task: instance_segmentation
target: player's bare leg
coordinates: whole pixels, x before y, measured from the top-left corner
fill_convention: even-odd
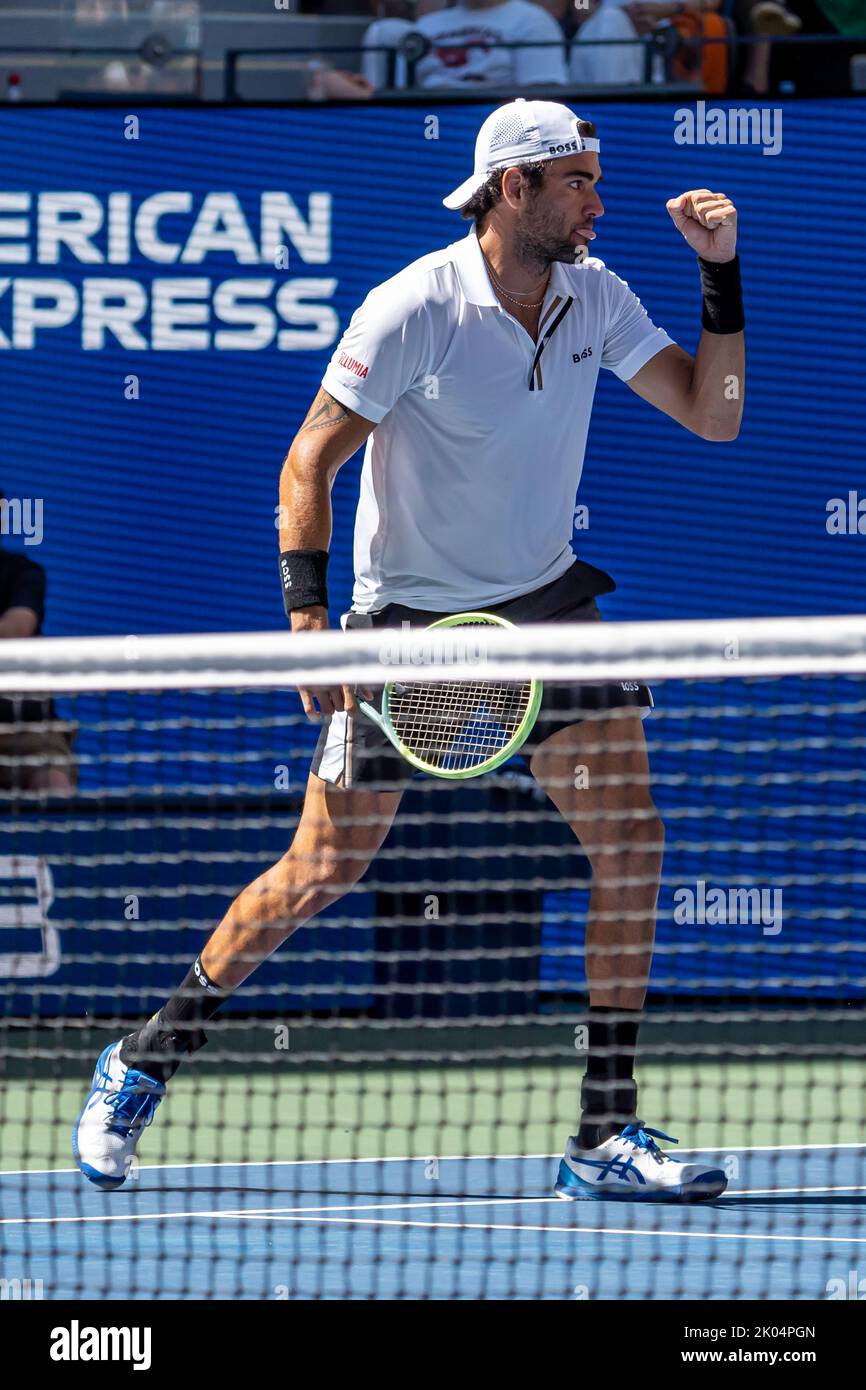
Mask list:
[[[201,1047],[206,1040],[203,1026],[223,1002],[291,933],[350,890],[359,881],[387,835],[399,805],[401,793],[335,787],[311,773],[299,825],[287,853],[238,895],[176,993],[141,1029],[102,1051],[88,1098],[73,1131],[73,1153],[82,1172],[100,1187],[115,1188],[125,1182],[140,1135],[150,1121],[184,1055]]]
[[[654,1141],[669,1137],[638,1122],[634,1062],[639,1027],[651,962],[665,831],[652,797],[646,745],[641,718],[628,708],[603,718],[590,718],[557,733],[538,748],[531,762],[532,773],[572,828],[591,864],[592,882],[586,933],[586,972],[590,995],[588,1062],[581,1093],[582,1114],[578,1134],[568,1140],[555,1189],[562,1198],[595,1197],[634,1200],[704,1200],[718,1196],[727,1184],[724,1173],[700,1163],[676,1163]]]
[[[592,874],[585,942],[585,968],[590,997],[590,1031],[587,1074],[583,1084],[581,1137],[586,1147],[598,1141],[600,1131],[619,1129],[634,1116],[636,1105],[633,1059],[651,962],[665,831],[651,795],[648,757],[641,717],[630,708],[601,717],[590,717],[551,736],[534,753],[530,770],[571,827],[589,860]]]
[[[281,859],[240,893],[202,951],[201,962],[209,979],[223,990],[234,990],[296,929],[349,891],[361,878],[386,837],[400,803],[401,793],[357,789],[346,791],[310,774],[302,816],[289,850]]]
[[[635,1011],[643,1007],[651,962],[665,831],[652,797],[646,744],[641,718],[629,709],[600,718],[588,718],[551,736],[536,751],[531,762],[531,772],[569,824],[590,861],[592,877],[586,932],[586,971],[591,1007]]]

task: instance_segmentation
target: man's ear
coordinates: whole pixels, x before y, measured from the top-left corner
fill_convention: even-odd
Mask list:
[[[502,198],[509,206],[514,207],[520,199],[523,191],[523,178],[518,168],[514,167],[506,170],[502,179]]]

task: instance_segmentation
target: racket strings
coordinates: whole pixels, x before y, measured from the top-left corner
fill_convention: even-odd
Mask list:
[[[514,738],[527,712],[532,696],[532,682],[452,681],[454,682],[400,683],[391,688],[389,713],[397,735],[409,750],[433,768],[457,772],[478,766],[495,756]]]

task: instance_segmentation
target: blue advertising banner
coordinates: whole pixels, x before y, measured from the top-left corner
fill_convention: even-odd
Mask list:
[[[449,106],[427,113],[420,108],[146,110],[135,121],[116,110],[0,109],[0,393],[4,446],[0,483],[9,498],[42,499],[36,555],[48,568],[50,634],[263,629],[282,625],[274,574],[276,485],[279,468],[342,329],[368,290],[415,258],[464,235],[466,225],[440,201],[471,168],[474,135],[487,106]],[[738,203],[751,369],[744,428],[733,449],[692,438],[602,372],[579,497],[589,514],[575,539],[582,556],[611,570],[620,585],[605,613],[621,619],[846,612],[861,607],[866,560],[856,524],[827,533],[828,502],[863,493],[862,327],[866,298],[857,221],[844,215],[850,173],[866,136],[866,100],[796,102],[784,107],[781,147],[741,144],[679,143],[676,106],[584,105],[601,132],[606,210],[593,251],[630,283],[654,319],[689,350],[697,344],[700,303],[694,259],[665,212],[665,199],[692,187],[722,188]],[[334,612],[348,606],[357,468],[347,467],[337,479],[332,574]]]

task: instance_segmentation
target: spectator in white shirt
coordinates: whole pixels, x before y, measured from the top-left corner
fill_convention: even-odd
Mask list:
[[[645,49],[638,41],[638,32],[627,10],[628,0],[601,0],[586,20],[581,24],[571,48],[569,74],[572,81],[586,87],[597,85],[638,85],[644,83],[645,69]],[[599,46],[593,41],[623,39],[624,43]]]
[[[427,89],[481,85],[522,87],[565,83],[567,77],[562,30],[550,14],[532,0],[460,0],[454,7],[431,10],[429,0],[418,0],[414,23],[405,17],[410,7],[403,0],[381,0],[376,6],[377,18],[364,35],[363,77],[339,72],[319,72],[312,95],[320,97],[365,97],[387,82],[388,63],[381,47],[397,47],[404,36],[412,30],[430,40],[430,51],[416,64],[414,85]],[[396,61],[396,86],[408,83],[408,68],[401,54]]]
[[[548,12],[530,0],[461,0],[455,7],[429,14],[415,24],[415,28],[431,41],[431,50],[416,66],[416,84],[424,88],[448,87],[479,84],[527,86],[564,83],[567,78],[562,30]]]

